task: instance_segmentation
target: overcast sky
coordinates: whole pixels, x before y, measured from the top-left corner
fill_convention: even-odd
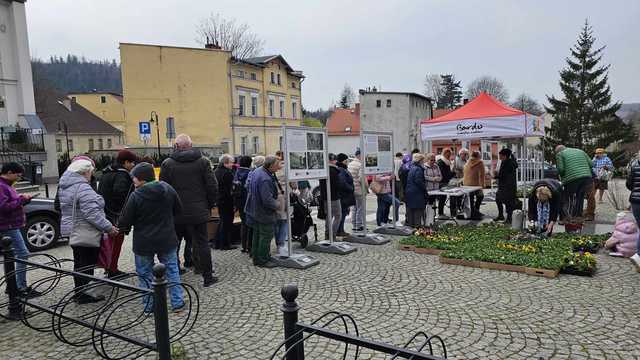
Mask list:
[[[118,42],[133,42],[197,47],[195,29],[200,19],[213,12],[248,23],[266,42],[265,54],[281,54],[297,70],[302,70],[307,77],[303,85],[303,104],[308,109],[327,107],[337,100],[345,82],[356,89],[374,85],[386,91],[406,91],[423,93],[423,80],[426,73],[454,73],[464,86],[479,76],[487,74],[503,80],[512,98],[524,91],[544,103],[546,95],[559,94],[558,73],[586,18],[593,25],[598,45],[605,45],[604,62],[612,64],[609,75],[614,99],[626,102],[640,102],[640,1],[594,0],[585,1],[519,0],[505,1],[395,0],[391,1],[307,0],[274,1],[202,0],[175,1],[163,0],[28,0],[27,13],[32,56],[42,58],[70,53],[93,59],[119,59]]]

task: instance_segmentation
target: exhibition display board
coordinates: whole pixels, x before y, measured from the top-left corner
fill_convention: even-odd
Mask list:
[[[326,128],[294,127],[283,126],[283,135],[284,151],[285,157],[286,199],[290,199],[289,188],[289,183],[293,181],[311,180],[318,179],[326,181],[327,198],[325,203],[330,204],[330,182],[328,158],[328,143],[327,132]],[[347,243],[333,241],[334,236],[331,225],[332,217],[331,206],[326,206],[326,214],[328,226],[329,241],[319,241],[306,247],[308,251],[313,251],[340,254],[345,254],[358,250],[351,245]],[[293,258],[292,248],[291,215],[288,217],[288,226],[289,240],[288,245],[289,259]],[[286,201],[287,212],[290,214],[290,201]]]

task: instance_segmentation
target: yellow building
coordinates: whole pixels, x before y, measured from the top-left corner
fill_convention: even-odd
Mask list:
[[[237,154],[271,154],[281,148],[281,128],[282,124],[299,126],[301,121],[301,84],[304,78],[301,72],[294,71],[280,55],[260,57],[241,60],[232,58],[230,52],[214,48],[191,48],[121,43],[120,47],[125,116],[125,131],[127,144],[135,146],[144,145],[138,133],[139,122],[148,121],[153,110],[160,118],[160,139],[162,147],[172,145],[166,134],[166,117],[174,118],[175,134],[188,133],[196,146],[213,147],[222,145],[227,151]],[[148,147],[156,143],[156,128],[153,124]]]
[[[89,111],[103,119],[116,128],[123,132],[125,131],[125,122],[123,98],[121,94],[109,92],[88,92],[84,93],[70,93],[68,96]]]

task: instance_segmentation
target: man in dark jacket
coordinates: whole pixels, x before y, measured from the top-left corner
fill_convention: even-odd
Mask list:
[[[354,182],[351,175],[347,169],[348,157],[345,153],[341,153],[337,155],[337,160],[336,165],[339,171],[339,175],[344,185],[339,196],[341,205],[341,218],[336,236],[345,237],[349,235],[344,229],[344,225],[346,217],[350,210],[351,206],[355,206]]]
[[[181,202],[175,190],[168,184],[162,181],[156,181],[153,166],[147,163],[142,163],[132,168],[131,173],[136,189],[129,198],[118,224],[119,228],[127,231],[132,227],[134,228],[132,245],[135,256],[136,271],[139,278],[140,287],[149,288],[153,279],[153,269],[155,255],[166,267],[166,278],[173,285],[169,287],[170,300],[173,311],[177,312],[185,308],[185,302],[183,298],[183,292],[180,281],[177,247],[178,243],[173,218],[181,212]],[[143,300],[145,313],[153,313],[153,304],[151,296],[147,295]]]
[[[270,251],[271,240],[274,236],[274,225],[277,220],[278,201],[277,203],[278,192],[276,182],[275,174],[281,167],[281,160],[275,156],[267,156],[263,165],[251,172],[250,178],[247,183],[248,189],[248,195],[245,207],[245,213],[249,224],[252,228],[253,239],[251,251],[254,265],[262,267],[273,267],[278,266],[271,260]]]
[[[451,179],[455,178],[455,173],[452,168],[451,159],[452,154],[451,149],[447,149],[443,150],[442,155],[438,156],[436,162],[440,170],[442,177],[440,184],[440,188],[444,187],[448,185]],[[440,216],[444,215],[444,209],[447,197],[445,196],[438,196],[438,215]],[[456,209],[457,201],[454,200],[450,205],[451,215],[453,218],[456,214]],[[456,198],[455,196],[450,199]]]
[[[207,224],[211,215],[211,209],[216,206],[217,194],[217,183],[209,160],[202,156],[200,151],[192,148],[191,138],[185,134],[180,134],[175,141],[175,152],[161,164],[160,180],[166,182],[174,188],[178,194],[183,205],[183,210],[175,219],[177,237],[179,242],[183,237],[185,241],[185,266],[189,267],[195,265],[196,271],[202,273],[204,280],[204,286],[207,287],[217,282],[217,277],[213,276],[213,270],[211,256],[211,250],[208,243]],[[190,249],[193,245],[193,260]]]
[[[511,149],[505,148],[499,151],[499,157],[501,162],[499,170],[495,177],[498,181],[498,189],[496,193],[496,202],[498,209],[498,216],[494,221],[500,221],[504,220],[506,224],[511,224],[512,220],[512,214],[515,209],[517,194],[517,174],[516,174],[518,166],[517,161],[513,158]],[[506,209],[506,220],[503,215],[503,204]]]
[[[342,216],[342,211],[340,199],[340,194],[344,192],[347,187],[346,185],[340,176],[340,173],[336,165],[337,161],[337,156],[332,153],[328,153],[329,163],[330,196],[330,204],[324,206],[328,215],[328,206],[331,206],[331,218],[326,215],[325,224],[325,239],[329,239],[329,231],[328,233],[329,226],[331,226],[334,239],[337,235]],[[321,197],[325,205],[327,200],[326,183],[326,179],[322,179],[319,181],[320,185]]]
[[[127,198],[133,189],[133,184],[129,172],[135,165],[137,161],[137,155],[128,150],[124,149],[118,152],[114,163],[103,170],[103,174],[99,182],[98,193],[103,196],[105,203],[105,213],[108,220],[113,224],[117,224],[120,215],[126,203]],[[124,274],[118,268],[118,261],[124,239],[124,233],[121,232],[116,235],[111,237],[111,243],[113,244],[112,255],[109,268],[105,269],[109,277],[113,277]]]
[[[231,246],[231,241],[233,230],[234,213],[233,186],[234,172],[233,174],[234,158],[228,154],[223,154],[220,158],[218,166],[214,172],[218,185],[218,207],[221,220],[221,236],[216,238],[216,249],[227,250],[231,250],[237,248]]]

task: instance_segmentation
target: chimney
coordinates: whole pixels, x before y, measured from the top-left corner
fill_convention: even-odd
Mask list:
[[[357,115],[359,115],[360,111],[360,104],[358,103],[355,104],[355,109],[354,113]]]
[[[466,105],[469,101],[469,99],[468,98],[464,98],[463,101],[463,105]]]
[[[221,48],[216,41],[215,41],[207,36],[205,46],[206,49],[216,49],[220,50]]]

